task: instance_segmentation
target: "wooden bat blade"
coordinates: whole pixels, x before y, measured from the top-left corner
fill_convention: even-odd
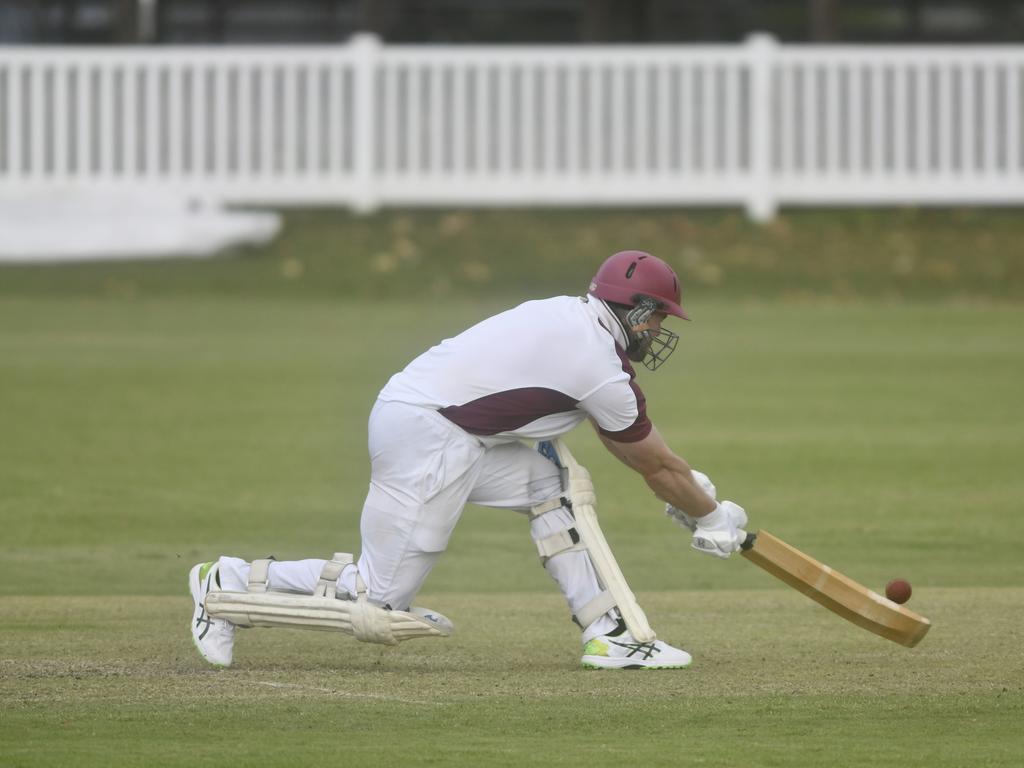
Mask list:
[[[928,619],[874,592],[839,572],[827,566],[762,529],[753,536],[753,544],[740,552],[747,559],[838,615],[859,626],[883,637],[908,647],[913,647],[924,637],[931,625]]]

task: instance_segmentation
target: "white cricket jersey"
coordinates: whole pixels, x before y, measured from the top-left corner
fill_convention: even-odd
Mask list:
[[[546,439],[564,435],[589,416],[606,436],[621,443],[642,440],[651,430],[643,394],[635,382],[635,372],[625,353],[626,335],[618,319],[600,298],[564,296],[529,302],[489,318],[426,351],[388,381],[378,398],[432,408],[471,434],[508,439]]]

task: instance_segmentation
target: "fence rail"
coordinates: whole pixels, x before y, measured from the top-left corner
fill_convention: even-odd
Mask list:
[[[170,190],[236,204],[337,204],[367,210],[382,205],[636,205],[739,204],[761,220],[785,204],[1019,204],[1024,202],[1024,47],[952,47],[782,46],[760,35],[739,46],[551,47],[448,47],[384,46],[365,35],[342,47],[232,48],[0,48],[0,192],[48,188]]]

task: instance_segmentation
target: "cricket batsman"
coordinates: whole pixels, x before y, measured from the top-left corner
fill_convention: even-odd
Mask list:
[[[386,383],[370,413],[368,427],[371,479],[360,522],[362,550],[357,560],[343,552],[328,560],[253,561],[227,556],[194,566],[189,577],[193,600],[192,637],[203,658],[215,665],[230,666],[236,627],[267,626],[340,630],[366,642],[394,644],[407,638],[450,635],[452,623],[436,612],[414,606],[412,602],[444,550],[467,502],[524,514],[542,563],[560,589],[582,634],[582,664],[593,669],[681,668],[691,665],[691,655],[656,638],[629,590],[595,521],[593,484],[558,439],[587,420],[608,450],[643,478],[677,522],[692,531],[692,547],[700,552],[723,558],[740,548],[747,516],[738,504],[715,500],[714,485],[669,448],[649,418],[633,363],[655,370],[674,352],[679,336],[662,327],[669,316],[686,319],[677,275],[663,260],[642,251],[622,251],[603,261],[584,296],[563,296],[527,302],[485,320],[427,350]]]

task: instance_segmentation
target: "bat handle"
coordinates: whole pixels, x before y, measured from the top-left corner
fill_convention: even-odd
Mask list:
[[[746,551],[752,548],[757,538],[757,534],[753,532],[747,532],[740,529],[738,532],[744,535],[744,541],[742,542],[740,547],[742,551]]]

